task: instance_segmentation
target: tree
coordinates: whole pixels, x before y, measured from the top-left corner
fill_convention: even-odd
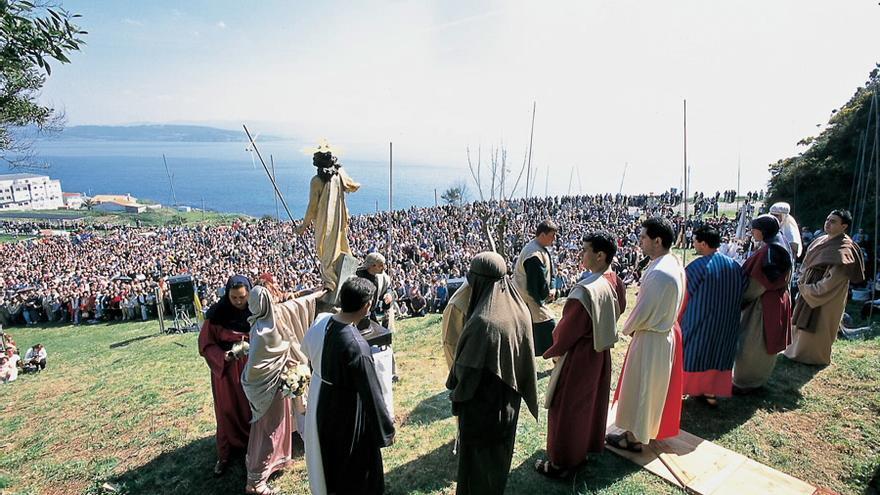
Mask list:
[[[53,5],[22,0],[0,0],[0,158],[11,166],[27,165],[32,157],[31,144],[26,138],[13,134],[14,129],[34,125],[39,131],[59,129],[63,122],[63,116],[50,107],[40,105],[37,101],[38,93],[51,73],[50,60],[69,64],[68,54],[79,50],[85,43],[80,37],[87,33],[71,22],[80,16]]]
[[[876,95],[880,86],[880,64],[870,74],[864,86],[859,88],[846,104],[838,110],[832,111],[828,123],[818,136],[804,138],[797,144],[807,148],[800,155],[779,160],[769,166],[771,175],[766,203],[771,204],[777,201],[788,201],[792,206],[792,212],[801,224],[813,229],[821,228],[825,217],[831,209],[842,207],[852,209],[856,225],[852,226],[851,232],[860,227],[873,234],[874,223],[874,173],[870,172],[872,163],[876,163],[880,147],[878,125],[879,110]]]
[[[468,192],[466,183],[463,181],[457,182],[459,183],[454,184],[441,194],[441,197],[447,204],[455,206],[461,206],[467,199]]]

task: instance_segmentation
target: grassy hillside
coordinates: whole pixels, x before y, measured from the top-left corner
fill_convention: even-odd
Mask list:
[[[22,348],[42,341],[50,353],[49,369],[38,375],[28,375],[9,385],[0,385],[0,492],[47,494],[101,493],[105,481],[119,485],[121,494],[204,494],[237,493],[244,487],[245,475],[241,461],[222,478],[213,479],[214,426],[208,369],[197,353],[196,335],[159,335],[156,322],[71,327],[10,329]],[[719,411],[689,400],[684,407],[683,428],[795,476],[847,494],[863,493],[880,464],[880,339],[835,343],[834,364],[824,369],[803,366],[781,358],[766,392],[722,402]],[[451,452],[455,429],[443,385],[446,372],[439,341],[439,316],[404,321],[394,339],[401,380],[394,389],[399,428],[396,445],[384,450],[388,493],[452,493],[456,461]],[[534,459],[544,455],[546,422],[544,409],[538,422],[522,411],[508,492],[518,494],[548,493],[657,494],[679,492],[661,480],[610,453],[602,454],[569,483],[548,481],[533,472]],[[295,467],[274,482],[287,493],[308,494],[305,465],[299,443]],[[614,382],[627,345],[623,341],[614,351]],[[539,366],[542,393],[550,379],[546,362]]]

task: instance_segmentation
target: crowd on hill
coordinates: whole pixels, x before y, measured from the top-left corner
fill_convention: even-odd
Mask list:
[[[204,309],[217,300],[219,290],[230,275],[272,273],[282,290],[295,291],[320,285],[312,260],[295,236],[292,224],[263,220],[217,226],[182,226],[151,228],[106,225],[90,226],[76,224],[70,236],[39,237],[25,241],[0,244],[2,291],[0,295],[0,323],[4,326],[45,322],[83,323],[88,321],[150,319],[157,315],[157,292],[169,304],[164,278],[184,273],[193,274]],[[658,195],[600,195],[518,199],[504,203],[476,202],[459,206],[416,208],[351,217],[349,236],[353,252],[358,258],[376,250],[385,254],[399,300],[425,299],[424,309],[440,311],[445,303],[445,281],[464,276],[472,256],[489,248],[486,231],[500,241],[497,250],[512,257],[528,239],[536,218],[554,218],[562,227],[554,252],[560,290],[571,285],[580,275],[576,253],[582,236],[599,227],[612,230],[619,238],[619,248],[613,269],[626,280],[631,278],[641,255],[638,248],[639,216],[660,215],[671,220],[678,230],[685,229],[679,243],[687,247],[693,227],[705,223],[713,224],[729,239],[737,226],[734,219],[717,215],[720,192],[712,196],[694,195],[701,206],[685,220],[680,213],[681,194],[668,192]],[[0,221],[0,230],[26,234],[53,227],[49,222]],[[313,247],[310,231],[302,239]]]

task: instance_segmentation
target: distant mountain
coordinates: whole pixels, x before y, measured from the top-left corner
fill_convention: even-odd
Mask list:
[[[243,131],[235,131],[204,126],[188,125],[143,125],[121,126],[80,125],[67,127],[60,133],[47,136],[53,140],[83,140],[161,142],[241,142],[247,139]],[[260,134],[260,141],[276,141],[284,138]]]

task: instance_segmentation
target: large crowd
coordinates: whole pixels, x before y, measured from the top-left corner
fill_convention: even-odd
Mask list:
[[[85,322],[155,318],[160,300],[170,310],[170,293],[165,286],[166,277],[187,273],[194,277],[203,309],[212,305],[229,275],[272,273],[281,289],[292,292],[321,285],[313,262],[303,245],[315,246],[309,230],[302,243],[297,240],[292,224],[267,220],[253,220],[218,226],[179,226],[155,228],[110,225],[62,224],[13,221],[0,222],[0,231],[34,235],[45,229],[70,229],[70,235],[37,237],[24,241],[0,244],[2,291],[0,295],[0,324],[7,326],[52,322],[80,324]],[[639,216],[658,214],[672,221],[676,228],[684,231],[679,241],[687,248],[694,227],[705,222],[717,227],[727,239],[733,235],[737,221],[717,214],[720,194],[693,196],[699,207],[685,221],[681,215],[681,194],[669,192],[658,195],[597,195],[520,199],[502,203],[484,202],[402,210],[351,217],[349,237],[354,255],[361,258],[373,250],[385,254],[399,300],[425,299],[427,309],[442,310],[446,281],[464,276],[472,256],[488,249],[487,230],[499,241],[498,252],[514,255],[530,236],[535,218],[554,218],[563,227],[554,248],[558,289],[572,286],[580,274],[577,255],[582,236],[598,228],[611,230],[620,240],[614,269],[624,280],[631,280],[641,255],[638,248]]]

